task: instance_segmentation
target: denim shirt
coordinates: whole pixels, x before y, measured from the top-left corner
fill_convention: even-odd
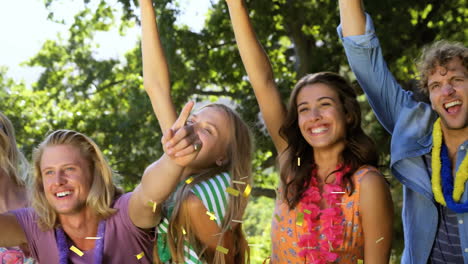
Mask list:
[[[438,212],[432,191],[430,169],[425,164],[423,156],[431,152],[432,144],[432,134],[433,124],[437,117],[430,105],[415,100],[412,92],[402,89],[390,72],[384,60],[379,42],[370,16],[366,13],[366,31],[364,35],[347,37],[343,38],[340,25],[337,30],[339,35],[342,40],[349,63],[360,85],[367,95],[370,104],[383,127],[392,135],[390,152],[391,156],[390,166],[393,174],[403,185],[403,204],[402,215],[405,245],[402,258],[402,263],[409,263],[420,264],[428,261],[435,238],[438,225]],[[459,234],[464,263],[468,264],[468,213],[457,214]],[[468,140],[458,147],[456,169],[457,171],[468,150]],[[468,191],[464,191],[460,202],[466,202],[468,198]],[[468,190],[468,180],[465,184],[465,190]]]

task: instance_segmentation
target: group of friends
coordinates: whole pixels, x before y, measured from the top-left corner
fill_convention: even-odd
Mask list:
[[[140,182],[132,192],[124,193],[115,183],[115,175],[98,146],[87,135],[71,130],[54,130],[34,149],[30,179],[26,184],[28,165],[16,144],[13,126],[6,116],[0,114],[0,246],[0,260],[7,263],[249,263],[248,243],[242,228],[242,221],[252,183],[251,162],[253,148],[249,128],[232,109],[222,104],[210,104],[192,113],[194,102],[188,102],[177,116],[172,100],[168,67],[160,39],[152,0],[141,0],[143,83],[162,131],[163,155],[145,169]],[[375,144],[361,127],[361,113],[355,90],[344,77],[332,72],[321,72],[306,75],[299,80],[290,95],[289,104],[285,106],[278,90],[270,62],[255,33],[243,0],[226,0],[240,54],[260,108],[267,129],[277,151],[280,180],[271,227],[271,254],[268,263],[389,263],[393,225],[393,206],[388,184],[377,168],[379,161]],[[380,123],[391,135],[391,172],[403,185],[403,222],[405,246],[401,263],[468,263],[468,148],[468,48],[460,43],[440,41],[425,48],[419,62],[420,90],[429,96],[430,104],[415,100],[413,92],[404,90],[391,74],[384,60],[371,18],[364,10],[361,0],[339,0],[341,22],[338,31],[350,65]]]

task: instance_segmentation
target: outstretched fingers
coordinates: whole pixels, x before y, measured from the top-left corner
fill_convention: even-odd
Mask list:
[[[173,123],[172,130],[175,131],[176,131],[182,127],[185,126],[187,120],[190,115],[191,112],[194,105],[194,101],[190,101],[186,103],[174,124]]]
[[[194,128],[194,126],[185,124],[194,105],[194,101],[189,101],[184,107],[181,112],[179,116],[171,128],[163,135],[162,143],[167,154],[173,157],[178,157],[185,156],[191,154],[200,150],[202,145],[200,140]]]

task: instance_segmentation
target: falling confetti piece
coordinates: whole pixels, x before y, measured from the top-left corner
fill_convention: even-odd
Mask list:
[[[237,197],[238,196],[240,192],[237,190],[231,187],[227,187],[226,189],[226,193],[227,192],[232,195]]]
[[[240,178],[241,180],[244,179],[248,178],[248,176]]]
[[[364,261],[362,259],[358,259],[357,264],[364,264]]]
[[[231,221],[238,223],[243,223],[243,221],[239,220],[234,220],[234,219]]]
[[[92,240],[98,240],[102,238],[100,237],[85,237],[85,239]]]
[[[142,252],[137,255],[136,256],[137,259],[139,260],[143,258],[145,254],[143,253],[145,252]]]
[[[330,193],[334,194],[343,194],[346,192],[342,191],[337,191],[333,192]]]
[[[186,235],[186,232],[184,228],[182,226],[182,231],[183,235]]]
[[[245,185],[246,183],[242,181],[232,181],[233,183]]]
[[[383,239],[384,241],[384,237],[379,238],[377,241],[376,239],[376,243],[378,243],[382,241]]]
[[[277,221],[278,222],[282,221],[281,220],[280,216],[277,214],[275,214],[275,217]]]
[[[304,218],[304,214],[300,212],[297,214],[296,223],[298,226],[302,226],[303,224]]]
[[[153,201],[149,200],[147,204],[148,204],[148,206],[152,207],[152,212],[155,213],[156,211],[157,203]]]
[[[185,182],[186,184],[190,184],[194,179],[195,178],[192,177],[188,178]]]
[[[205,213],[210,216],[210,220],[216,220],[217,219],[215,215],[213,215],[215,214],[208,211]]]
[[[264,245],[260,244],[248,244],[249,247],[261,247]]]
[[[221,246],[217,246],[216,249],[218,251],[224,254],[226,254],[230,251],[228,249]]]
[[[252,189],[250,185],[248,183],[244,191],[243,195],[244,197],[248,197]]]
[[[307,209],[304,209],[304,213],[309,214],[311,214],[311,211]]]
[[[301,160],[299,156],[297,159],[297,166],[300,167],[301,165]]]
[[[79,256],[81,257],[85,254],[83,252],[74,246],[71,246],[70,249],[72,251],[78,255]]]

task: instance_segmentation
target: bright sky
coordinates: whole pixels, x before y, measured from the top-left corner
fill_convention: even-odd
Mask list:
[[[0,66],[4,66],[8,67],[7,75],[18,81],[23,79],[28,86],[37,79],[42,70],[39,68],[32,68],[19,65],[36,54],[47,39],[57,39],[57,34],[61,34],[62,38],[66,38],[68,31],[68,25],[62,25],[47,20],[48,11],[44,8],[44,0],[1,0],[0,9]],[[100,48],[96,50],[97,54],[103,58],[115,58],[121,56],[128,50],[134,47],[140,35],[140,28],[136,26],[127,32],[127,35],[123,37],[118,34],[118,29],[116,28],[109,32],[99,33],[96,37],[96,41],[100,44]],[[203,26],[207,10],[211,5],[210,0],[179,0],[181,9],[185,11],[177,22],[188,25],[195,31],[199,31]],[[69,1],[71,0],[61,1],[57,0],[52,7],[56,18],[65,19],[66,23],[70,23],[77,12],[83,8],[83,0]],[[115,9],[120,10],[116,0],[106,0],[115,6]]]

